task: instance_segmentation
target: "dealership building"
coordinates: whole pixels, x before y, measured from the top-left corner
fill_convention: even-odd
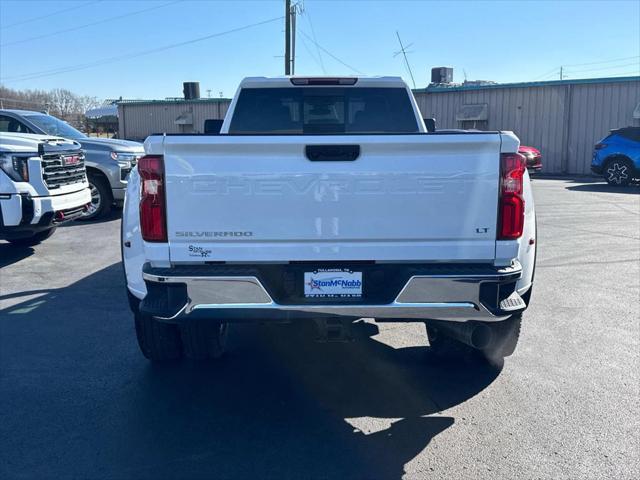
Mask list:
[[[449,129],[456,128],[487,130],[513,130],[524,145],[534,146],[543,152],[543,172],[553,174],[588,174],[593,145],[611,129],[628,126],[640,126],[640,76],[588,79],[500,84],[471,82],[459,85],[448,83],[431,84],[427,88],[413,90],[423,117],[436,119],[437,127]],[[205,119],[223,119],[231,99],[219,98],[199,98],[197,84],[195,89],[185,89],[186,97],[161,100],[123,100],[118,103],[119,137],[141,141],[152,133],[203,133]]]

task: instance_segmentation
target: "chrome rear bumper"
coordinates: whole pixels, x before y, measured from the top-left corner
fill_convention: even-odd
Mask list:
[[[464,275],[457,274],[417,275],[411,276],[392,302],[384,304],[361,304],[344,302],[295,304],[276,303],[257,276],[191,276],[170,275],[144,272],[143,276],[148,285],[186,285],[185,302],[170,311],[163,312],[148,308],[154,316],[170,322],[193,314],[240,321],[255,320],[288,320],[300,317],[334,316],[356,318],[373,318],[383,321],[419,321],[428,320],[461,321],[477,320],[482,321],[502,321],[525,306],[516,292],[508,292],[511,303],[497,302],[498,308],[488,307],[481,297],[481,286],[488,283],[496,285],[496,292],[501,284],[514,285],[521,274],[521,267],[516,261],[511,267],[496,270],[494,274]]]

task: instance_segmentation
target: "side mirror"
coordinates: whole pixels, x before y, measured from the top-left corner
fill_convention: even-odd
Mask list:
[[[436,131],[436,122],[435,118],[424,118],[423,121],[424,121],[427,132],[432,133]]]
[[[223,123],[223,119],[206,119],[204,123],[204,133],[207,134],[214,135],[219,134]]]

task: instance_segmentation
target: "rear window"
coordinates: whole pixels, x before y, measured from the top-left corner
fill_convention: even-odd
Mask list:
[[[624,128],[614,132],[616,133],[623,137],[633,141],[640,142],[640,128]]]
[[[250,88],[242,89],[230,124],[229,133],[234,134],[337,134],[384,133],[418,133],[418,124],[407,91],[401,88],[305,87],[291,88]]]

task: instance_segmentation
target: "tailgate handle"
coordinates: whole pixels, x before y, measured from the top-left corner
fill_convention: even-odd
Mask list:
[[[306,157],[312,161],[354,161],[360,156],[360,145],[306,145],[305,150]]]

